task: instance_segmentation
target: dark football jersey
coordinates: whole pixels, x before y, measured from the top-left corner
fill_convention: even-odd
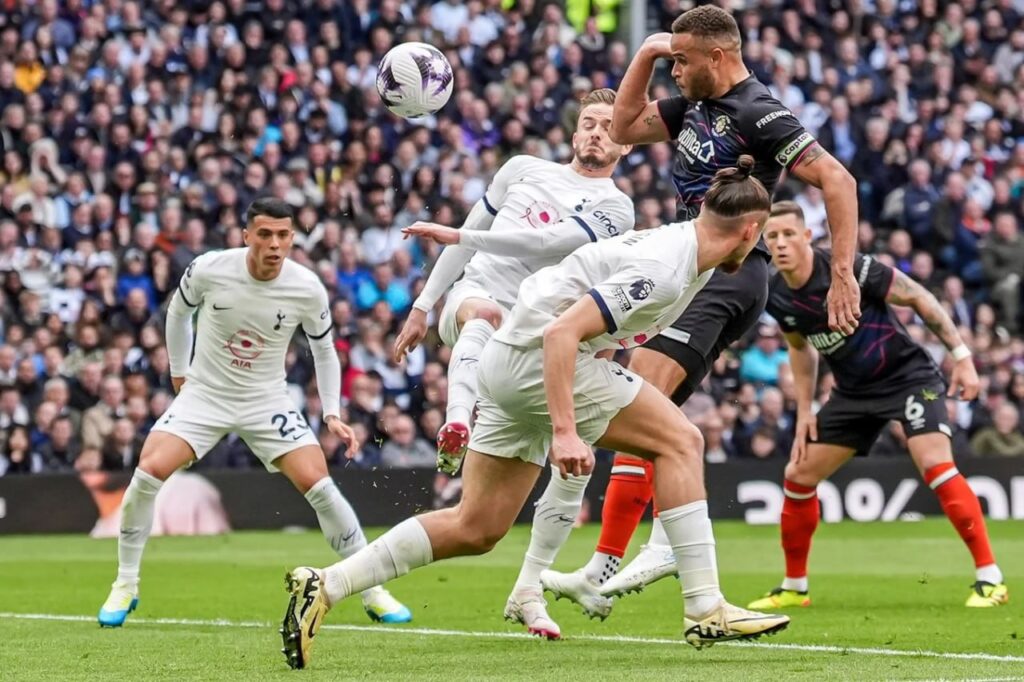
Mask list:
[[[859,255],[855,260],[854,269],[862,293],[860,322],[855,332],[849,336],[829,329],[826,298],[831,282],[831,252],[815,248],[812,275],[805,285],[795,290],[789,287],[780,273],[773,274],[770,283],[767,310],[787,333],[796,332],[805,338],[824,358],[835,378],[837,391],[850,397],[887,396],[921,383],[945,382],[940,371],[926,351],[912,339],[885,300],[894,276],[894,270],[869,256]]]
[[[681,96],[658,100],[659,113],[675,143],[676,155],[672,173],[678,196],[678,217],[685,220],[695,218],[713,177],[718,170],[735,166],[741,154],[750,154],[755,160],[754,174],[772,194],[784,167],[791,167],[815,141],[790,111],[769,92],[768,88],[752,75],[736,85],[721,98],[692,102]]]

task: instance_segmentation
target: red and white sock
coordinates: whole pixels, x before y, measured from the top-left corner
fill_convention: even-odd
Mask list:
[[[616,574],[629,543],[653,495],[653,490],[650,480],[652,464],[643,459],[617,454],[613,462],[611,477],[605,495],[602,513],[602,524],[600,537],[595,553],[584,569],[585,574],[600,585]]]
[[[983,581],[995,584],[1001,583],[1003,579],[1002,573],[995,562],[979,500],[953,462],[943,462],[924,471],[924,479],[937,496],[944,512],[970,551],[975,562],[977,579]]]
[[[819,503],[815,487],[804,486],[785,479],[783,488],[785,497],[781,517],[781,530],[782,546],[785,554],[786,570],[782,588],[802,592],[808,591],[808,572],[807,567],[812,538],[819,521]]]

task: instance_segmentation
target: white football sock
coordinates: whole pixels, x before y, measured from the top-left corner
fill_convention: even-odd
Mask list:
[[[320,480],[306,492],[305,497],[316,512],[321,529],[332,549],[344,559],[366,546],[366,539],[354,510],[341,493],[335,482],[328,476]],[[370,590],[362,592],[364,597],[370,596]]]
[[[479,357],[484,347],[495,331],[489,322],[479,319],[474,319],[465,323],[457,341],[452,349],[448,373],[448,399],[446,415],[446,422],[458,422],[469,425],[473,409],[477,399],[478,384],[477,377]]]
[[[366,540],[354,510],[341,493],[334,481],[328,476],[318,481],[303,495],[315,511],[323,534],[334,551],[343,558],[350,556],[366,545]]]
[[[563,480],[557,468],[552,466],[551,479],[535,506],[530,543],[513,590],[530,589],[541,589],[540,573],[550,567],[571,531],[581,507],[584,495],[590,476],[570,476]]]
[[[809,582],[807,576],[795,578],[786,576],[784,579],[781,586],[782,589],[800,592],[807,592],[809,589]]]
[[[714,538],[706,500],[700,500],[671,509],[660,511],[659,517],[675,556],[682,588],[685,614],[692,617],[702,616],[716,607],[723,598],[719,585]]]
[[[667,546],[670,545],[669,539],[665,532],[664,528],[659,516],[655,516],[653,520],[651,532],[648,542],[649,545]]]
[[[590,580],[599,585],[603,585],[607,580],[616,575],[621,565],[622,557],[618,557],[613,555],[595,551],[589,562],[583,567],[584,575]]]
[[[137,467],[122,500],[121,511],[121,524],[118,545],[118,571],[117,584],[133,585],[138,584],[141,558],[153,524],[154,516],[155,500],[163,482]]]
[[[985,566],[977,567],[976,572],[976,580],[986,582],[993,584],[1001,584],[1003,581],[1003,575],[997,564],[990,564]]]
[[[328,601],[332,605],[357,592],[361,592],[405,574],[414,569],[431,563],[433,559],[431,541],[426,531],[417,518],[413,517],[402,522],[368,545],[349,557],[329,567],[324,570],[324,585]]]

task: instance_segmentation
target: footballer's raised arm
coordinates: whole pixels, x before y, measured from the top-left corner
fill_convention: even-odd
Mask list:
[[[648,37],[631,62],[618,89],[609,134],[613,142],[620,144],[640,144],[662,142],[672,138],[672,132],[663,117],[657,101],[650,101],[648,94],[649,84],[657,58],[671,58],[670,33],[660,33]]]

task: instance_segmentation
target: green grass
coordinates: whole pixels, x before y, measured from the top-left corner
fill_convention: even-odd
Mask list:
[[[666,580],[620,602],[605,623],[585,619],[567,602],[552,603],[551,611],[566,637],[561,643],[493,636],[477,637],[395,633],[403,627],[370,626],[356,599],[335,608],[317,641],[312,668],[300,673],[286,670],[276,629],[285,603],[282,574],[294,564],[329,564],[333,557],[318,533],[240,533],[214,538],[153,538],[146,552],[141,606],[122,630],[100,630],[92,620],[114,575],[115,542],[65,536],[0,538],[0,612],[78,615],[88,620],[74,621],[0,617],[0,679],[218,679],[378,679],[671,680],[690,679],[913,680],[940,679],[1024,679],[1024,622],[1018,605],[968,611],[962,605],[973,577],[968,555],[944,519],[916,523],[827,525],[820,528],[811,561],[813,608],[796,611],[789,630],[766,640],[769,646],[722,645],[699,652],[681,643],[596,641],[587,637],[616,636],[679,640],[682,605],[677,582]],[[417,571],[389,587],[415,611],[413,627],[513,635],[521,629],[501,620],[502,609],[528,539],[528,528],[516,527],[491,555],[442,563]],[[726,595],[741,605],[778,583],[783,565],[775,528],[720,522],[716,526],[722,583]],[[1018,522],[990,523],[996,551],[1013,590],[1024,567],[1024,535]],[[555,566],[571,570],[587,560],[598,532],[591,526],[575,531]],[[1012,656],[1019,660],[980,660],[858,652],[857,648]],[[156,619],[226,620],[235,625],[153,623]],[[810,651],[781,645],[842,647],[842,651]]]

